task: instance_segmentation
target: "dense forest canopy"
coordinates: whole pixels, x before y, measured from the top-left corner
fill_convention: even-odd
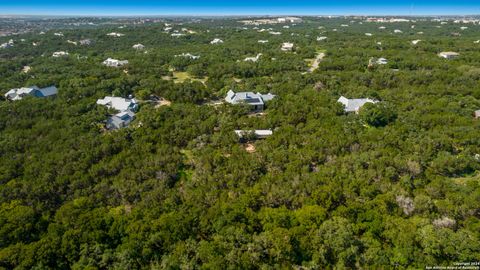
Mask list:
[[[0,93],[25,86],[57,86],[59,93],[55,98],[27,97],[18,101],[0,100],[0,269],[286,269],[419,268],[480,260],[480,121],[473,118],[474,111],[480,109],[480,43],[479,25],[418,18],[411,22],[377,23],[358,18],[327,18],[305,17],[301,23],[244,25],[236,19],[165,19],[149,24],[101,24],[75,28],[58,21],[54,29],[37,30],[19,35],[0,37],[0,44],[13,40],[13,47],[0,49]],[[104,122],[112,112],[95,101],[106,96],[131,97],[137,97],[141,105],[131,126],[113,131],[104,130]],[[221,103],[229,89],[276,94],[263,113],[252,114],[246,106]],[[370,98],[380,102],[363,106],[358,113],[345,113],[338,97]],[[265,139],[241,143],[233,130],[272,129],[273,135]],[[108,57],[130,61],[125,67],[114,68],[101,65]],[[437,56],[442,51],[459,52],[459,57],[449,60]],[[308,69],[318,54],[326,53],[314,71]],[[283,42],[294,42],[294,50],[288,53],[280,49]],[[384,57],[388,64],[371,64],[371,59]],[[69,52],[67,57],[51,57],[56,50]],[[169,101],[167,105],[156,104],[152,96]],[[131,48],[137,42],[145,46],[144,51]],[[243,60],[261,53],[257,62]],[[197,60],[180,55],[187,53],[200,56]],[[112,32],[122,33],[121,38],[106,35]],[[224,43],[210,44],[214,38],[222,39]],[[77,43],[90,38],[90,46]]]

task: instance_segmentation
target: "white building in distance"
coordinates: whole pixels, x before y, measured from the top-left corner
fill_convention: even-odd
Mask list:
[[[128,60],[115,60],[117,59],[108,58],[102,63],[106,66],[111,67],[120,67],[124,65],[128,64]]]
[[[136,44],[131,47],[134,49],[138,50],[142,50],[146,47],[145,46],[139,43],[140,44]]]
[[[58,58],[61,57],[65,57],[69,55],[69,53],[64,51],[57,51],[59,52],[54,52],[52,55],[52,57]]]
[[[283,51],[292,51],[294,47],[294,44],[289,42],[286,42],[282,44],[281,49]]]
[[[460,54],[456,52],[442,52],[438,54],[438,56],[443,58],[446,59],[452,59],[457,58]]]
[[[247,57],[243,60],[246,62],[257,62],[262,55],[262,53],[257,54],[255,57]]]
[[[175,55],[175,57],[182,57],[189,58],[193,60],[199,59],[201,57],[198,55],[194,55],[190,53],[183,53],[179,55]]]
[[[223,40],[219,39],[220,38],[216,38],[209,43],[211,44],[219,44],[223,43]]]
[[[114,32],[110,33],[108,33],[107,36],[116,37],[121,37],[125,35],[125,34]]]

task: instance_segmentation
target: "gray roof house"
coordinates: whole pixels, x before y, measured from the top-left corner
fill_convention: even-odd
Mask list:
[[[129,110],[125,111],[123,111],[114,115],[109,118],[108,119],[106,125],[107,129],[119,129],[128,126],[135,118],[135,113]]]
[[[355,99],[348,99],[343,96],[341,96],[338,100],[338,102],[342,103],[345,107],[345,112],[353,112],[358,113],[361,107],[367,103],[377,103],[378,101],[367,98]]]
[[[40,98],[53,96],[57,94],[58,94],[58,90],[55,86],[51,86],[44,88],[40,88],[36,86],[31,86],[29,87],[25,87],[12,89],[8,91],[5,95],[5,98],[11,100],[15,101],[16,100],[21,100],[23,97],[28,96],[40,97]]]
[[[225,101],[231,104],[246,104],[252,107],[252,110],[257,111],[261,111],[264,109],[265,103],[266,102],[271,100],[276,97],[275,96],[275,95],[268,93],[269,94],[264,94],[249,92],[240,92],[236,93],[231,90],[229,90],[225,99]]]

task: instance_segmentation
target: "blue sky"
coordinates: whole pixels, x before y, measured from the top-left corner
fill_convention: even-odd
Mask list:
[[[259,0],[182,0],[156,0],[138,0],[134,1],[122,0],[108,0],[104,1],[94,0],[19,0],[15,1],[7,0],[0,0],[0,15],[10,14],[59,15],[244,15],[248,14],[255,15],[272,15],[285,14],[308,15],[449,15],[480,14],[480,0],[386,0],[382,1],[378,0],[270,0],[263,1]]]

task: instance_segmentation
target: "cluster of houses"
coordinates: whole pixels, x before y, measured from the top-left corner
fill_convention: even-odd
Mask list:
[[[276,18],[259,19],[251,20],[245,20],[239,21],[242,23],[246,25],[253,25],[272,24],[291,23],[301,23],[303,20],[301,18],[297,17],[280,17]]]
[[[116,111],[116,113],[108,118],[106,122],[106,129],[119,129],[128,126],[135,118],[135,113],[138,109],[138,105],[137,101],[133,98],[126,98],[107,96],[103,99],[98,99],[96,104],[100,105],[105,106],[109,109],[112,109]]]
[[[8,100],[17,101],[15,100],[20,100],[27,96],[31,96],[41,98],[54,96],[58,94],[58,90],[55,86],[51,86],[43,88],[40,88],[36,86],[32,86],[28,87],[16,88],[10,90],[5,94],[5,98]]]
[[[14,42],[13,39],[10,39],[9,42],[4,43],[0,44],[0,48],[3,49],[10,48],[14,46]]]

